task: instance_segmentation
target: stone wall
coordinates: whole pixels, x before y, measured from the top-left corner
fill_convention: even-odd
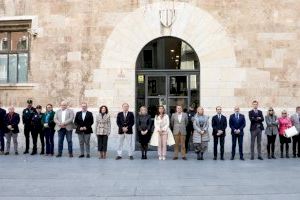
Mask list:
[[[19,84],[12,86],[0,85],[0,99],[5,107],[12,103],[18,107],[24,107],[27,98],[33,98],[35,104],[45,105],[50,102],[57,106],[62,99],[70,101],[72,107],[76,108],[82,100],[88,101],[90,107],[95,110],[102,104],[108,105],[113,116],[119,111],[121,105],[124,101],[129,102],[133,111],[135,106],[135,63],[138,53],[146,43],[158,37],[165,36],[175,36],[188,42],[195,50],[200,60],[200,103],[212,114],[216,105],[222,105],[226,111],[230,111],[235,104],[247,109],[253,99],[257,99],[265,111],[268,106],[275,106],[280,110],[286,107],[292,111],[299,104],[300,90],[299,74],[300,70],[300,37],[299,33],[300,21],[300,1],[296,0],[245,0],[241,1],[223,0],[193,0],[175,1],[174,5],[177,13],[176,19],[170,31],[162,32],[160,24],[158,10],[166,5],[157,0],[120,0],[116,1],[106,0],[89,0],[85,1],[77,0],[0,0],[0,20],[8,17],[21,16],[36,16],[38,37],[31,39],[31,55],[28,84]],[[227,145],[226,149],[231,150]]]

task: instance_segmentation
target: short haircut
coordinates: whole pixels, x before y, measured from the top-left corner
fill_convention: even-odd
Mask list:
[[[259,102],[257,100],[253,100],[252,103],[252,104],[257,103]]]

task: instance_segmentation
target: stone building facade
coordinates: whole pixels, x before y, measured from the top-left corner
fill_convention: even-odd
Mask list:
[[[19,108],[24,107],[27,98],[32,98],[35,103],[45,105],[51,101],[57,108],[61,100],[68,100],[73,109],[77,110],[81,101],[87,101],[91,109],[95,111],[102,104],[108,105],[114,118],[123,102],[128,102],[133,110],[136,110],[136,62],[139,54],[145,45],[154,39],[169,36],[178,38],[189,44],[197,54],[200,63],[199,84],[199,102],[211,116],[216,106],[221,104],[228,115],[237,104],[246,115],[253,99],[257,99],[264,112],[268,106],[274,106],[279,113],[284,107],[293,113],[295,107],[299,105],[300,89],[299,75],[300,71],[300,12],[300,0],[277,0],[273,1],[265,0],[207,0],[160,1],[156,0],[88,0],[84,1],[80,0],[0,0],[0,32],[4,32],[8,26],[17,28],[24,22],[28,22],[28,48],[29,54],[27,76],[22,82],[4,82],[0,84],[0,99],[4,107],[12,104]],[[160,15],[161,10],[175,10],[175,16],[170,27],[162,24],[168,20],[164,15]],[[230,140],[226,148],[229,152]],[[248,143],[245,138],[246,148]]]

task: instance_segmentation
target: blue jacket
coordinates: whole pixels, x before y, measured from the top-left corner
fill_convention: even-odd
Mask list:
[[[229,125],[231,129],[231,134],[234,134],[234,130],[240,130],[240,135],[243,135],[244,133],[243,129],[245,128],[246,124],[245,116],[244,115],[239,113],[239,115],[238,120],[235,116],[235,112],[234,114],[230,115],[229,121]]]

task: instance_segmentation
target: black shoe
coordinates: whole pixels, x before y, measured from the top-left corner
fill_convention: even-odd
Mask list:
[[[4,156],[5,155],[9,155],[9,152],[5,152]]]
[[[200,160],[204,160],[203,155],[203,153],[201,153],[200,156]]]
[[[268,159],[271,159],[271,157],[272,156],[268,155]]]
[[[255,157],[251,156],[250,160],[254,160],[254,158]]]
[[[40,155],[44,155],[45,154],[44,151],[41,151]]]
[[[119,160],[123,158],[121,156],[117,156],[116,159],[117,160]]]
[[[245,160],[242,156],[240,159],[240,160],[244,161]]]
[[[84,154],[82,154],[78,157],[81,158],[85,157],[84,156]]]
[[[213,160],[217,160],[217,157],[214,157]]]
[[[200,154],[198,152],[197,155],[197,160],[201,160]]]
[[[263,159],[260,155],[258,158],[259,160],[263,160]]]
[[[225,160],[222,156],[220,159],[221,160]]]
[[[276,158],[273,154],[271,157],[272,159],[276,159]]]
[[[69,154],[69,157],[72,158],[73,156],[73,154]]]
[[[86,158],[90,158],[90,154],[87,154]]]
[[[19,155],[18,152],[15,152],[15,155]]]
[[[134,160],[133,156],[129,156],[130,161],[131,160]]]
[[[293,157],[294,158],[298,157],[294,154]]]
[[[282,152],[280,158],[284,158]]]
[[[288,153],[287,155],[286,153],[286,158],[290,158]]]
[[[145,154],[144,159],[147,159],[147,155],[146,156]]]
[[[26,150],[22,153],[24,154],[28,154],[29,152],[30,151]]]
[[[173,160],[178,160],[178,157],[173,157]]]
[[[234,160],[234,156],[233,158],[232,156],[230,160]]]
[[[62,154],[57,154],[56,157],[62,157]]]
[[[187,158],[186,157],[182,157],[183,160],[187,160]]]
[[[29,155],[36,155],[37,153],[38,152],[34,151]]]

